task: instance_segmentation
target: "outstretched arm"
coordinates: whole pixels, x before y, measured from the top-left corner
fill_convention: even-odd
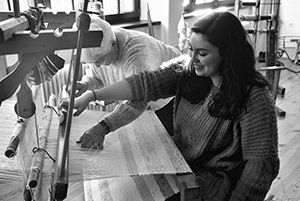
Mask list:
[[[75,98],[74,103],[74,109],[77,109],[75,113],[74,112],[74,116],[77,116],[81,114],[86,108],[91,101],[100,100],[131,100],[132,96],[132,92],[130,87],[128,83],[124,80],[121,81],[116,83],[112,85],[96,90],[89,90],[79,97]],[[60,108],[68,108],[69,104],[69,99],[67,99],[61,101],[58,106]]]

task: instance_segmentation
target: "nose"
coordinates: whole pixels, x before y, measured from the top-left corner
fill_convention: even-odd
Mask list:
[[[193,57],[193,63],[200,63],[200,61],[197,57]]]
[[[201,61],[197,58],[197,53],[193,51],[190,51],[190,56],[193,63],[197,63]]]
[[[198,60],[197,56],[194,55],[196,54],[194,54],[191,59],[193,64],[200,64],[201,63],[199,59]]]

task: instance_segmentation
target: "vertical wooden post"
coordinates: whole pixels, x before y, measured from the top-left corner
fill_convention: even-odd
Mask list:
[[[7,64],[6,57],[4,56],[0,56],[0,80],[7,75]]]
[[[275,46],[277,39],[277,34],[275,30],[268,30],[267,33],[267,42],[266,59],[266,66],[275,66],[276,60],[276,44]],[[273,87],[274,81],[274,76],[275,78],[274,71],[272,70],[268,71],[266,73],[267,80],[268,79],[271,83]],[[273,97],[276,99],[277,90],[275,93],[272,91]]]

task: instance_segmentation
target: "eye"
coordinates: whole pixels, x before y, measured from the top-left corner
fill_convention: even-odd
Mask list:
[[[207,53],[205,52],[199,51],[201,52],[198,52],[199,55],[203,57],[207,55]]]

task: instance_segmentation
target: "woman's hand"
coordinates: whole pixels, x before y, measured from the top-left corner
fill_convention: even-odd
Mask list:
[[[78,97],[80,96],[88,90],[88,86],[89,87],[87,82],[82,81],[78,81],[76,87],[77,92],[76,92],[75,96]]]
[[[77,142],[77,143],[81,143],[81,147],[84,148],[89,148],[102,150],[103,148],[104,139],[106,134],[106,133],[103,127],[100,123],[97,123],[85,131],[83,135],[81,136]]]
[[[94,100],[94,95],[92,91],[87,91],[79,97],[75,98],[74,100],[74,104],[73,108],[78,110],[74,113],[74,116],[79,116],[87,107],[90,102]],[[62,99],[58,105],[58,106],[59,109],[66,108],[66,110],[69,106],[70,99]]]

